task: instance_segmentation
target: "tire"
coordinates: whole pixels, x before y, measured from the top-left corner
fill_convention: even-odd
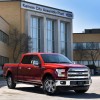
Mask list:
[[[77,93],[84,93],[88,91],[88,89],[84,90],[73,90]]]
[[[52,95],[56,93],[57,89],[55,82],[55,81],[52,77],[48,77],[44,79],[43,83],[43,87],[44,93],[48,95]]]
[[[7,85],[9,89],[14,89],[16,86],[16,84],[13,79],[12,75],[8,75],[7,78]]]

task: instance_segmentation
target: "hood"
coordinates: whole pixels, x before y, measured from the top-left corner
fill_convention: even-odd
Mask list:
[[[73,68],[77,67],[77,68],[81,67],[85,67],[85,65],[75,64],[63,64],[51,63],[45,63],[44,67],[45,66],[47,68]]]

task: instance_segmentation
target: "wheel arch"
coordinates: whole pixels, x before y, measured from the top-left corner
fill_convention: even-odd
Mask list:
[[[54,76],[50,73],[45,73],[42,78],[42,82],[46,79],[44,78],[50,77],[54,79],[55,80]]]
[[[8,75],[12,75],[12,73],[9,69],[6,74],[6,78]]]

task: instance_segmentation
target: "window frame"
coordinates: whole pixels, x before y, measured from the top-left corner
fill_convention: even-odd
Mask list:
[[[26,55],[24,56],[23,57],[21,63],[24,64],[31,64],[31,60],[35,57],[37,57],[39,60],[40,65],[41,63],[40,59],[38,55]],[[30,63],[23,63],[23,60],[25,57],[29,57],[30,56],[31,56],[30,60],[31,58]],[[28,58],[28,59],[29,59],[30,58]]]
[[[60,50],[61,54],[68,56],[67,55],[67,44],[66,46],[67,42],[67,23],[63,21],[60,21]],[[63,48],[61,48],[62,44],[64,44],[64,51],[62,54],[62,50]],[[62,40],[61,36],[62,38],[62,33],[64,36],[64,40]],[[65,26],[63,28],[63,32],[61,28],[62,27],[61,25]]]
[[[55,50],[54,50],[54,34],[55,34],[54,29],[55,29],[55,21],[52,19],[47,18],[46,23],[47,23],[47,37],[46,37],[46,41],[47,41],[47,52],[51,52],[52,53],[52,52],[55,52]],[[48,26],[50,26],[49,28]],[[49,47],[51,45],[51,47]],[[50,50],[49,48],[51,48]],[[48,36],[50,36],[48,37]],[[49,22],[50,22],[50,23]],[[50,24],[50,25],[49,25]],[[49,37],[50,37],[50,38]],[[50,43],[50,44],[49,44]]]
[[[36,16],[31,16],[31,35],[30,35],[32,39],[32,47],[31,52],[40,52],[40,41],[41,27],[41,18]],[[34,26],[33,20],[34,20],[35,18],[36,24],[35,22],[36,26]],[[36,30],[36,33],[34,35],[34,30]],[[35,41],[36,44],[34,44]],[[34,36],[35,36],[35,37],[34,38]],[[34,45],[35,45],[35,46],[34,47]]]
[[[9,35],[4,32],[1,30],[0,31],[0,41],[6,44],[9,44]]]

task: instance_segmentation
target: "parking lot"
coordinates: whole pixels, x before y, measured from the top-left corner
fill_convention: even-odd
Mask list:
[[[0,80],[0,100],[48,100],[46,99],[51,100],[80,100],[78,99],[83,100],[100,100],[100,78],[99,76],[95,77],[97,76],[93,77],[92,76],[92,80],[93,82],[88,92],[84,94],[76,94],[75,92],[71,91],[65,91],[67,92],[63,91],[62,93],[59,93],[53,96],[47,96],[47,95],[43,93],[42,89],[34,88],[34,86],[33,85],[19,84],[18,84],[16,89],[12,90],[7,88],[6,83],[5,81]]]

